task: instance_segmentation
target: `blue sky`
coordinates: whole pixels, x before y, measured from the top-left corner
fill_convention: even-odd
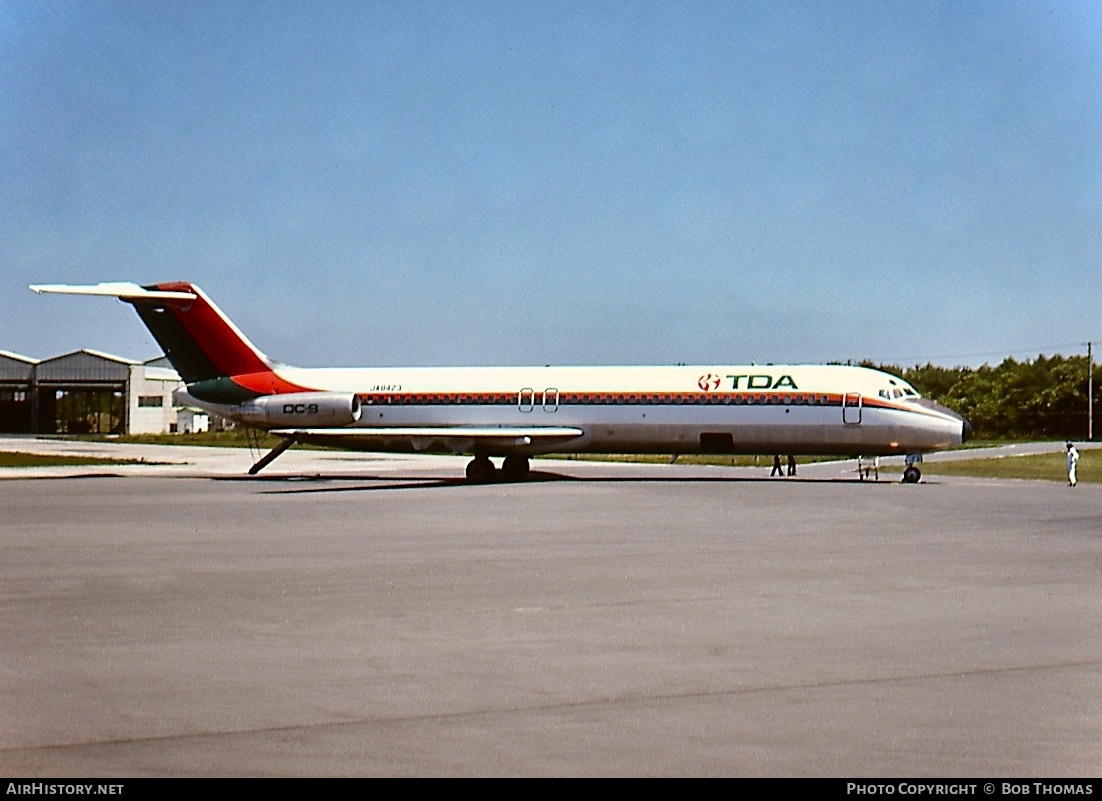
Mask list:
[[[200,284],[263,351],[300,365],[624,364],[805,362],[853,359],[974,364],[1046,352],[1078,353],[1102,328],[1102,4],[1095,2],[450,2],[125,2],[2,0],[0,4],[0,348],[40,358],[85,346],[142,359],[157,347],[129,308],[108,300],[34,296],[27,283],[188,280]]]

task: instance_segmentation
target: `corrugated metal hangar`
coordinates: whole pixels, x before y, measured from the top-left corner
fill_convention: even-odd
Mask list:
[[[81,350],[40,361],[5,351],[0,351],[0,433],[91,433],[108,434],[131,433],[162,433],[176,430],[178,409],[173,405],[172,392],[183,385],[179,377],[163,357],[146,362],[140,362],[91,350]]]

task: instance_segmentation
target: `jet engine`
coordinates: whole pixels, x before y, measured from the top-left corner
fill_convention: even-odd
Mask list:
[[[278,427],[335,427],[346,426],[359,420],[361,415],[361,404],[359,396],[354,393],[304,392],[263,396],[239,405],[235,411],[237,417],[247,424],[263,428]]]

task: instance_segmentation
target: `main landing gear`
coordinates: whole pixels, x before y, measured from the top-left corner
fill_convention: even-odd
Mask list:
[[[472,483],[490,483],[496,480],[511,482],[523,481],[528,477],[530,470],[529,460],[526,456],[518,455],[510,455],[505,458],[499,471],[488,456],[481,455],[476,457],[466,466],[466,478]]]

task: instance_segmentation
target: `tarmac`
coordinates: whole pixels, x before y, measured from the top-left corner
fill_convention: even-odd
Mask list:
[[[86,448],[171,464],[31,470],[40,480],[0,480],[0,775],[32,777],[253,776],[634,776],[1093,777],[1102,767],[1102,485],[926,477],[919,485],[856,481],[854,467],[801,465],[799,479],[769,480],[768,469],[536,461],[530,483],[472,486],[460,480],[466,459],[291,451],[257,478],[242,477],[252,460],[246,451],[3,440],[0,449]]]

